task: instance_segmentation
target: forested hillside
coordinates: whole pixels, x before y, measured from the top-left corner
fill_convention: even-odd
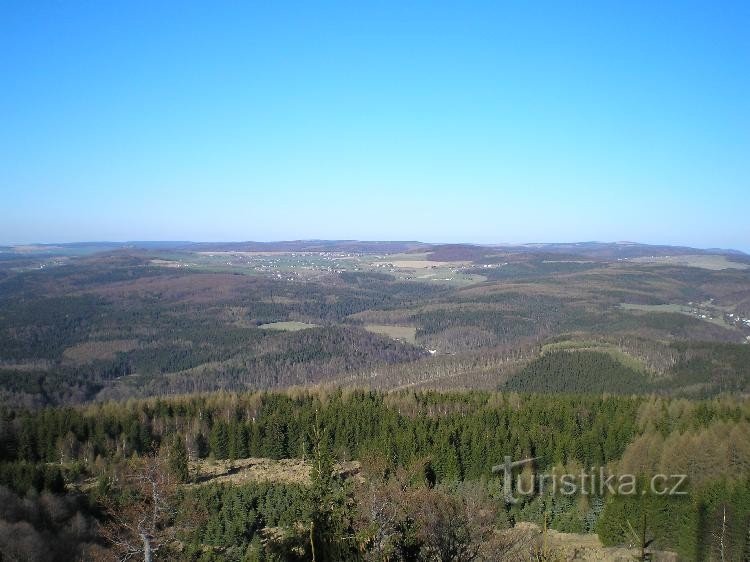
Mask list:
[[[728,510],[731,529],[724,537],[729,559],[739,560],[750,546],[742,533],[750,522],[750,408],[747,401],[727,398],[705,402],[638,397],[554,396],[470,392],[444,393],[337,391],[332,393],[220,394],[27,412],[6,409],[2,412],[0,482],[9,498],[32,494],[68,494],[63,501],[78,510],[87,530],[75,548],[106,549],[108,532],[117,532],[117,522],[107,515],[114,494],[128,494],[127,471],[160,451],[178,481],[199,483],[205,479],[195,461],[202,459],[289,458],[361,461],[363,473],[356,480],[329,479],[308,484],[189,484],[173,501],[200,506],[200,518],[170,521],[176,536],[199,560],[240,560],[250,552],[267,555],[301,548],[303,560],[311,546],[346,550],[345,559],[378,559],[372,535],[372,498],[406,518],[394,528],[388,548],[428,549],[425,526],[438,523],[424,518],[431,508],[464,510],[467,502],[481,502],[492,516],[486,522],[457,520],[454,525],[464,525],[466,548],[482,538],[485,527],[502,529],[527,520],[565,532],[598,533],[605,545],[628,542],[627,524],[640,525],[645,514],[648,534],[660,549],[675,550],[689,560],[707,559],[717,544],[719,515]],[[534,472],[590,470],[602,466],[611,472],[626,471],[645,478],[655,473],[687,474],[686,496],[620,496],[607,493],[570,497],[539,491],[510,506],[503,502],[502,478],[492,475],[491,467],[502,462],[505,454],[517,459],[535,456]],[[327,535],[310,543],[309,521],[327,528]],[[313,503],[315,494],[331,494],[332,507]],[[35,524],[46,533],[67,533],[66,529]],[[125,506],[134,498],[126,495],[115,500]]]
[[[41,256],[0,262],[0,391],[3,400],[33,406],[191,392],[271,388],[322,383],[392,388],[410,384],[430,388],[507,388],[532,391],[650,392],[699,396],[748,391],[746,340],[750,335],[750,319],[743,316],[750,300],[750,272],[738,256],[692,256],[697,266],[625,261],[529,248],[510,249],[456,246],[432,247],[408,246],[407,253],[382,255],[333,252],[277,253],[186,251],[174,246],[159,250],[134,249],[78,256]],[[566,342],[577,355],[545,354],[546,345]],[[604,352],[612,359],[591,356],[585,351]],[[593,341],[595,350],[581,344]]]

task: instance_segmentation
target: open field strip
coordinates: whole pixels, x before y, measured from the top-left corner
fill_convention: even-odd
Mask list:
[[[294,321],[283,321],[281,322],[276,322],[260,325],[259,328],[268,330],[287,331],[299,331],[301,330],[319,327],[320,325]]]
[[[378,324],[369,324],[364,326],[365,329],[371,332],[388,336],[394,339],[401,340],[414,344],[416,340],[416,327],[412,326],[401,326]]]

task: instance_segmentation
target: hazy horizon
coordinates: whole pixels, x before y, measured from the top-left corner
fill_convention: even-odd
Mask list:
[[[501,247],[547,245],[577,245],[592,244],[661,246],[691,248],[698,250],[710,250],[737,251],[746,254],[750,253],[747,249],[730,247],[704,246],[692,246],[687,244],[654,242],[645,242],[630,240],[569,240],[510,242],[506,241],[480,242],[461,240],[382,239],[332,238],[269,239],[207,240],[194,239],[190,240],[148,240],[143,238],[128,240],[109,240],[99,239],[60,241],[0,243],[0,246],[11,247],[37,246],[76,245],[137,244],[252,244],[256,243],[263,244],[322,242],[390,243],[397,242],[433,245],[470,245],[490,247],[496,246]]]

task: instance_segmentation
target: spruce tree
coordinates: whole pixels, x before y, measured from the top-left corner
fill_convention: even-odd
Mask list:
[[[216,459],[226,459],[229,455],[229,438],[227,424],[222,421],[217,421],[212,428],[210,439],[210,449]]]
[[[189,473],[188,454],[187,449],[183,440],[180,435],[175,435],[168,446],[168,468],[173,475],[179,482],[184,483],[189,480]]]

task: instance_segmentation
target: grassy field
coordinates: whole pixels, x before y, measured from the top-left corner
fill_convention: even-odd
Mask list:
[[[297,331],[312,328],[318,327],[318,324],[311,324],[302,322],[292,321],[285,321],[281,322],[277,322],[265,324],[260,325],[259,328],[264,329],[282,331]]]
[[[359,256],[358,261],[359,267],[364,270],[386,273],[399,280],[429,282],[452,286],[465,286],[485,281],[486,277],[476,274],[465,273],[462,269],[471,264],[466,261],[433,261],[426,259],[429,254],[421,253],[413,254],[397,254],[373,256]]]
[[[630,261],[637,263],[653,263],[675,265],[694,267],[716,271],[727,269],[748,269],[748,264],[730,261],[725,255],[681,255],[679,256],[662,256],[633,258]]]
[[[368,324],[364,328],[371,332],[388,336],[394,339],[405,341],[413,344],[415,343],[416,327],[410,326],[400,326],[376,324]]]

